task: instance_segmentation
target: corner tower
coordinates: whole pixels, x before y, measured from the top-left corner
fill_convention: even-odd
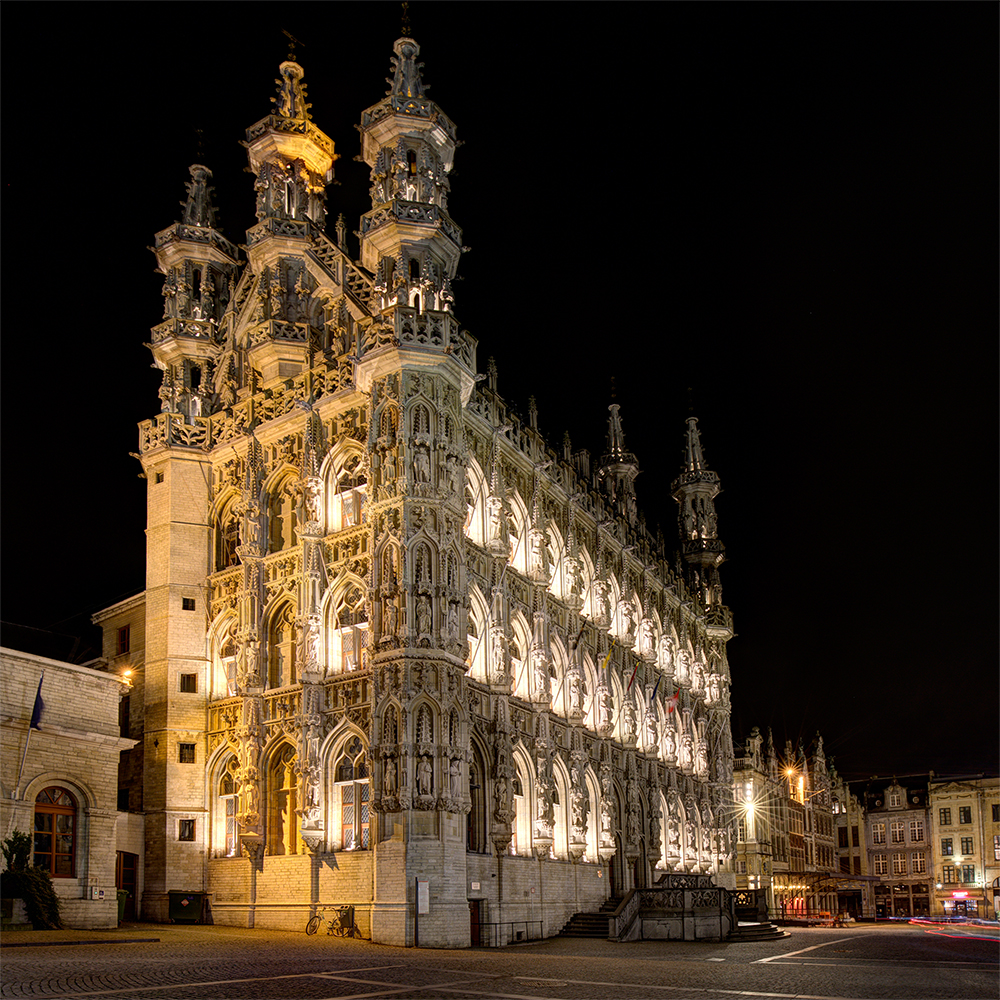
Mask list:
[[[360,219],[362,264],[376,276],[370,316],[361,334],[356,370],[358,388],[369,394],[369,522],[372,562],[368,605],[373,647],[372,807],[380,826],[375,841],[373,938],[387,943],[414,944],[413,889],[416,879],[427,879],[434,904],[420,920],[420,943],[447,947],[468,945],[468,909],[465,874],[469,728],[465,699],[468,605],[464,533],[466,456],[463,412],[475,382],[475,340],[459,327],[452,310],[451,284],[461,252],[461,234],[447,213],[448,178],[456,145],[454,124],[426,95],[416,41],[407,37],[396,40],[387,97],[362,113],[362,158],[370,165],[372,209]]]

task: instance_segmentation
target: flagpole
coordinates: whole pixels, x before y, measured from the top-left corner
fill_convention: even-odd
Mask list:
[[[24,765],[32,731],[32,727],[29,725],[24,749],[21,760],[16,783],[15,786],[15,796],[20,798],[20,786]]]

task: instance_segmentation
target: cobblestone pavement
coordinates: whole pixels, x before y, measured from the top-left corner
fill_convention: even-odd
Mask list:
[[[994,999],[998,993],[1000,938],[995,928],[894,926],[796,930],[785,940],[758,943],[654,942],[615,944],[601,940],[561,938],[500,950],[425,950],[401,949],[330,937],[214,926],[129,925],[117,931],[28,932],[3,935],[1,998],[21,997],[168,1000],[284,1000],[353,1000],[359,998],[514,1000],[730,1000],[734,997],[817,1000],[923,1000],[927,998]]]

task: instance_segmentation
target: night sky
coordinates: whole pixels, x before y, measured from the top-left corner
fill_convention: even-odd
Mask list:
[[[449,208],[466,241],[455,313],[479,341],[479,370],[495,356],[501,393],[523,413],[534,393],[543,434],[601,454],[613,374],[628,445],[643,467],[636,487],[649,524],[676,538],[676,506],[667,488],[680,467],[684,422],[692,399],[708,461],[722,479],[718,525],[730,558],[721,575],[738,634],[730,644],[734,738],[772,726],[777,745],[821,734],[845,777],[927,772],[997,773],[997,198],[996,6],[991,4],[627,4],[413,3],[410,17],[432,96],[457,125],[460,140]],[[214,171],[222,231],[237,243],[255,220],[243,131],[268,113],[286,28],[297,37],[314,120],[337,144],[337,184],[329,190],[330,232],[340,211],[353,231],[370,201],[355,123],[383,94],[400,13],[397,3],[97,4],[10,6],[4,65],[3,619],[50,627],[142,590],[145,513],[135,425],[158,412],[158,377],[144,343],[162,314],[161,285],[148,245],[179,215],[189,163],[203,162]]]

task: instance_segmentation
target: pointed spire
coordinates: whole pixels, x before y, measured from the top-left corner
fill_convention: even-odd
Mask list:
[[[312,120],[309,111],[312,105],[306,102],[306,88],[302,80],[304,73],[302,66],[290,58],[279,65],[280,78],[274,81],[278,86],[278,96],[270,99],[276,106],[276,111],[281,117],[300,120]]]
[[[209,228],[216,228],[215,208],[212,202],[212,196],[214,189],[210,184],[212,173],[206,166],[195,164],[188,167],[192,180],[186,183],[187,199],[181,203],[183,209],[182,222],[187,225]]]
[[[700,433],[697,426],[698,418],[692,416],[687,418],[686,450],[684,471],[693,472],[707,470],[707,465],[705,461],[700,440]]]
[[[395,55],[390,58],[393,79],[385,78],[390,87],[386,95],[407,99],[421,98],[429,88],[423,84],[421,73],[424,64],[415,60],[420,51],[420,46],[410,37],[400,37],[394,44],[393,48]]]
[[[620,404],[613,403],[608,406],[610,415],[608,419],[607,449],[602,457],[602,466],[614,464],[639,465],[635,456],[625,448],[624,437],[620,414]]]

